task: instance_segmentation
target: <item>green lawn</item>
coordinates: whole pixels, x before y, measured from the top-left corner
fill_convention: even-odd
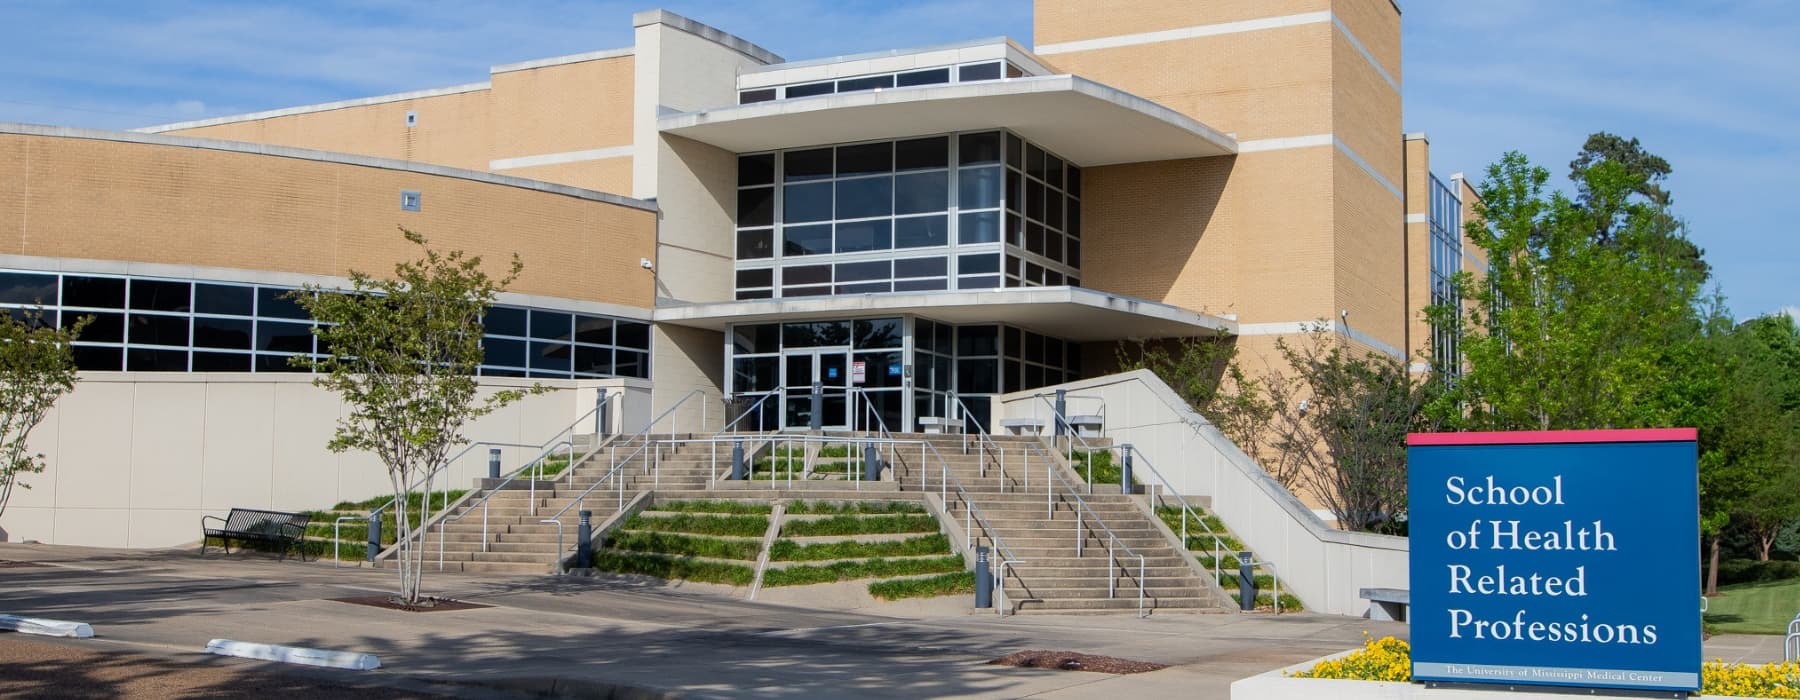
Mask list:
[[[1788,624],[1800,610],[1800,578],[1780,581],[1738,584],[1720,587],[1720,595],[1709,600],[1705,621],[1720,633],[1785,634]]]

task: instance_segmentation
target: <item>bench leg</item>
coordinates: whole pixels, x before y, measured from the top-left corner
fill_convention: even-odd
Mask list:
[[[1369,611],[1369,616],[1372,621],[1404,621],[1404,606],[1398,603],[1382,601],[1373,601]]]

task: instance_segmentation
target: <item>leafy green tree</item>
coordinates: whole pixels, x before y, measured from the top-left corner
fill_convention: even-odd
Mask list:
[[[1577,198],[1548,189],[1549,173],[1515,151],[1490,167],[1466,235],[1488,254],[1489,271],[1479,280],[1465,273],[1460,279],[1462,297],[1475,302],[1460,318],[1451,307],[1434,307],[1428,311],[1435,323],[1463,323],[1464,372],[1436,408],[1438,414],[1473,429],[1518,430],[1621,428],[1696,424],[1708,409],[1712,388],[1705,367],[1703,275],[1687,256],[1695,250],[1665,207],[1645,194],[1655,172],[1597,155],[1575,173]]]
[[[419,605],[425,547],[416,530],[424,525],[422,515],[409,512],[425,505],[406,496],[414,487],[429,494],[453,447],[467,442],[462,433],[465,424],[525,395],[521,390],[495,391],[483,397],[474,374],[483,357],[481,316],[523,269],[516,254],[505,276],[494,278],[482,269],[481,259],[456,250],[444,254],[430,248],[423,235],[401,228],[404,237],[422,250],[422,258],[396,264],[392,278],[380,279],[352,270],[348,291],[326,290],[311,285],[291,295],[320,323],[313,332],[331,353],[319,359],[294,358],[294,363],[319,372],[314,384],[338,393],[350,408],[329,444],[331,451],[363,450],[375,454],[386,467],[395,499],[401,602]]]
[[[1800,518],[1800,331],[1789,316],[1777,315],[1754,318],[1737,326],[1727,339],[1728,379],[1722,399],[1727,414],[1717,428],[1719,476],[1711,479],[1719,493],[1730,495],[1729,506],[1756,541],[1759,559],[1768,560],[1778,536],[1786,524]],[[1715,538],[1712,564],[1717,565],[1717,542]]]
[[[92,318],[82,318],[64,329],[45,323],[40,311],[23,311],[17,315],[0,313],[0,513],[4,512],[15,487],[30,488],[20,479],[23,475],[41,473],[45,468],[43,455],[27,453],[29,433],[38,425],[60,397],[72,390],[78,380],[77,369],[70,344]]]
[[[1273,372],[1266,384],[1270,404],[1274,406],[1273,446],[1294,462],[1299,485],[1319,498],[1345,529],[1405,534],[1404,520],[1399,517],[1407,511],[1406,434],[1435,431],[1441,424],[1427,409],[1446,384],[1434,375],[1412,373],[1402,360],[1381,353],[1356,350],[1320,323],[1299,343],[1278,342],[1277,348],[1290,370]]]

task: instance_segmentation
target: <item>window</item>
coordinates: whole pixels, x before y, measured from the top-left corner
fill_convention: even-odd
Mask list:
[[[86,317],[91,320],[73,347],[78,368],[88,371],[304,372],[290,364],[290,358],[324,352],[313,335],[314,324],[306,310],[290,297],[295,288],[241,283],[0,270],[0,308],[15,313],[42,305],[48,322],[68,327]],[[553,310],[495,306],[482,318],[484,361],[478,373],[490,376],[648,376],[649,324],[641,322]]]
[[[1023,77],[1029,74],[1021,67],[1010,62],[985,61],[977,63],[850,77],[829,81],[740,90],[738,96],[740,105],[769,101],[784,98],[789,99],[882,89],[916,87],[951,83],[954,72],[957,82],[971,82]]]
[[[1433,175],[1430,179],[1429,222],[1431,240],[1429,261],[1430,300],[1433,305],[1460,306],[1461,299],[1455,286],[1455,276],[1461,272],[1462,250],[1461,200],[1459,194]],[[1430,339],[1434,366],[1450,381],[1460,372],[1460,324],[1454,321],[1450,323],[1433,323]]]

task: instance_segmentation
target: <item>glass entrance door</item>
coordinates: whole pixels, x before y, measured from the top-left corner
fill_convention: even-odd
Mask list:
[[[820,427],[826,429],[843,429],[848,427],[848,390],[850,378],[848,352],[844,350],[807,350],[803,351],[788,351],[783,354],[783,429],[809,429],[813,423],[813,391],[816,383],[823,397],[820,402]]]

